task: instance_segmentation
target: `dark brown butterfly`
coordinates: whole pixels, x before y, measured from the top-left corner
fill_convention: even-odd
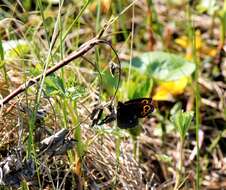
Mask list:
[[[138,124],[138,120],[139,118],[143,118],[147,116],[152,112],[154,111],[154,107],[152,103],[152,99],[150,98],[137,98],[139,99],[135,99],[122,103],[123,102],[118,102],[117,111],[117,123],[118,127],[123,129],[136,127]]]

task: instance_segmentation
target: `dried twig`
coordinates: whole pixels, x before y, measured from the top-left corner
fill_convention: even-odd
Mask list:
[[[118,85],[116,89],[116,91],[113,98],[113,100],[115,96],[118,89],[119,83],[120,82],[121,68],[120,64],[119,59],[116,52],[112,46],[108,41],[101,39],[100,38],[100,37],[102,33],[101,32],[98,36],[90,40],[85,43],[76,51],[72,53],[67,57],[55,65],[47,70],[45,75],[41,74],[36,77],[31,79],[19,87],[3,99],[0,102],[0,107],[1,107],[15,97],[25,90],[39,81],[44,77],[48,76],[53,73],[59,69],[63,67],[75,59],[84,55],[91,49],[95,46],[99,44],[104,44],[109,45],[116,55],[119,65],[119,76]]]

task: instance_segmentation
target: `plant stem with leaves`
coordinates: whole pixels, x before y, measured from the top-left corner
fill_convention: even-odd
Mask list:
[[[180,189],[179,188],[181,180],[182,170],[184,159],[184,151],[183,151],[185,140],[186,134],[188,130],[189,126],[190,127],[193,115],[193,112],[184,112],[180,110],[179,110],[174,117],[171,118],[178,133],[179,133],[180,139],[179,159],[178,166],[176,170],[176,180],[174,188],[174,190]]]

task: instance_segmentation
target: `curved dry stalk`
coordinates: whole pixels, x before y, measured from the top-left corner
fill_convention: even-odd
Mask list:
[[[119,74],[118,85],[117,85],[115,93],[112,99],[112,102],[115,97],[118,89],[119,87],[121,72],[121,67],[119,58],[116,51],[108,41],[101,39],[99,39],[100,35],[98,35],[98,36],[88,41],[81,46],[80,47],[78,50],[72,53],[64,59],[59,62],[54,66],[50,68],[46,71],[45,75],[41,74],[29,80],[25,83],[20,86],[15,90],[3,99],[0,102],[0,107],[4,107],[2,106],[7,103],[12,99],[24,91],[28,88],[35,84],[39,81],[44,77],[48,76],[66,65],[75,59],[84,55],[91,49],[95,46],[99,44],[105,44],[109,46],[114,52],[118,61],[119,67]]]

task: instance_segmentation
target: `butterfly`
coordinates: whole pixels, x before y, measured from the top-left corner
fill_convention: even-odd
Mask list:
[[[127,101],[123,103],[122,102],[118,102],[117,108],[117,112],[116,116],[117,122],[118,127],[124,129],[136,127],[138,124],[138,120],[139,118],[143,118],[147,116],[152,112],[154,111],[154,107],[152,103],[152,99],[150,98],[137,98],[139,99],[135,99]]]
[[[112,122],[112,121],[117,120],[117,123],[118,127],[124,129],[136,127],[138,124],[138,120],[139,118],[143,118],[147,116],[152,112],[154,111],[154,107],[152,103],[152,99],[150,98],[137,98],[139,99],[135,99],[127,101],[123,103],[122,102],[118,102],[116,113],[113,108],[109,109],[111,110],[111,114],[106,116],[106,117],[99,122],[100,119],[103,112],[103,108],[99,109],[100,108],[96,108],[93,110],[91,120],[93,121],[91,127],[95,125],[100,125]]]

